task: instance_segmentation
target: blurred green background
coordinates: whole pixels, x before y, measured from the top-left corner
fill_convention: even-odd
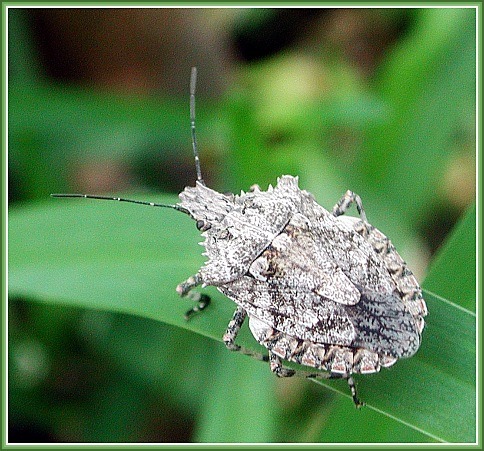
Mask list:
[[[14,442],[396,442],[473,441],[475,419],[472,414],[475,290],[476,10],[460,8],[162,9],[12,9],[8,10],[9,349],[9,441]],[[190,302],[176,298],[175,286],[203,264],[197,229],[184,215],[130,205],[49,199],[49,192],[121,193],[137,199],[176,202],[176,194],[196,179],[190,143],[188,90],[190,66],[198,66],[197,129],[204,179],[216,190],[237,192],[257,182],[263,189],[281,174],[299,175],[300,186],[314,194],[320,204],[330,209],[348,188],[360,194],[370,221],[390,237],[403,257],[429,290],[429,324],[421,354],[380,374],[356,379],[367,407],[358,412],[347,397],[305,380],[278,380],[264,364],[226,351],[220,341],[235,305],[209,289],[215,301],[205,313],[184,324],[183,318]],[[405,377],[426,388],[413,395]],[[434,356],[441,343],[444,338],[448,355]],[[462,407],[462,414],[452,416],[454,402]],[[452,399],[445,407],[438,404],[448,393]],[[242,341],[255,346],[245,329]],[[333,387],[346,394],[346,387],[335,382]],[[455,365],[445,365],[445,359],[456,359]]]

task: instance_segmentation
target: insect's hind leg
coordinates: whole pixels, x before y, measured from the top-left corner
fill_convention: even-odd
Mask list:
[[[201,276],[198,274],[194,274],[196,275],[191,276],[185,281],[179,284],[176,289],[177,293],[182,297],[187,297],[197,303],[194,307],[188,310],[185,314],[185,319],[188,320],[194,313],[199,312],[203,310],[209,305],[211,300],[209,296],[205,294],[195,291],[191,291],[196,287],[203,283]]]
[[[360,401],[357,395],[357,392],[355,383],[352,376],[351,376],[347,378],[347,382],[350,389],[352,398],[355,405],[355,407],[360,408],[364,406],[364,402]]]
[[[335,205],[332,210],[332,214],[337,217],[346,213],[346,212],[351,206],[354,202],[356,204],[357,210],[363,222],[368,223],[367,219],[366,214],[364,210],[360,196],[349,189],[343,196]]]
[[[241,327],[247,316],[247,312],[241,307],[237,307],[223,337],[224,344],[229,350],[237,352],[241,352],[242,354],[247,355],[256,359],[267,362],[269,360],[268,356],[260,353],[249,350],[239,345],[235,344],[235,340],[239,332]]]
[[[302,377],[310,379],[327,379],[346,378],[348,384],[355,407],[360,408],[365,404],[358,399],[356,387],[352,376],[345,377],[344,375],[332,373],[315,372],[311,372],[299,370],[296,370],[283,366],[281,358],[272,352],[269,353],[270,369],[279,377]]]
[[[305,371],[301,370],[296,370],[283,366],[281,357],[277,355],[271,351],[269,351],[269,355],[270,367],[271,371],[279,377],[296,377],[313,378],[326,379],[335,378],[330,373],[314,372]]]

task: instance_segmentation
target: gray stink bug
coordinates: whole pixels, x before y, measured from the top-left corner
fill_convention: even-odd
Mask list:
[[[205,255],[208,259],[198,272],[177,286],[177,293],[196,302],[196,306],[187,312],[186,317],[205,308],[210,302],[210,297],[192,289],[212,285],[238,305],[223,337],[226,348],[269,362],[271,370],[279,377],[299,376],[322,379],[333,378],[347,379],[355,405],[360,406],[352,373],[369,374],[391,366],[399,359],[414,355],[419,347],[427,309],[419,284],[388,238],[368,222],[360,197],[348,190],[330,211],[320,206],[311,194],[298,188],[298,178],[286,175],[279,177],[276,186],[263,191],[256,185],[239,195],[219,193],[206,186],[202,177],[195,133],[195,96],[196,68],[192,68],[190,85],[190,110],[191,132],[197,179],[194,187],[187,187],[179,194],[180,202],[174,206],[119,198],[78,194],[54,194],[53,197],[78,197],[121,201],[177,209],[193,218],[204,239]],[[259,354],[243,348],[234,342],[246,317],[253,336],[267,350],[267,354]],[[359,218],[344,215],[352,204],[356,204]],[[310,368],[296,370],[283,365],[284,360]]]

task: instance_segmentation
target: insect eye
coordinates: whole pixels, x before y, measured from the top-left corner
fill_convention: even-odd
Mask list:
[[[197,220],[196,222],[196,226],[198,230],[202,231],[202,232],[207,230],[210,229],[211,225],[208,223],[202,220]]]

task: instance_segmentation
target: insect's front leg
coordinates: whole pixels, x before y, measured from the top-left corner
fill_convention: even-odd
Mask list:
[[[185,315],[185,319],[187,320],[195,313],[201,311],[207,307],[210,303],[211,298],[207,295],[196,291],[191,291],[196,287],[203,283],[202,277],[197,273],[178,285],[176,289],[177,293],[182,297],[187,297],[197,303],[194,307],[187,311]]]
[[[363,222],[365,223],[369,222],[367,220],[366,214],[364,210],[360,196],[350,190],[348,190],[332,209],[332,214],[337,217],[346,213],[346,211],[350,208],[353,203],[355,203],[359,214]]]

